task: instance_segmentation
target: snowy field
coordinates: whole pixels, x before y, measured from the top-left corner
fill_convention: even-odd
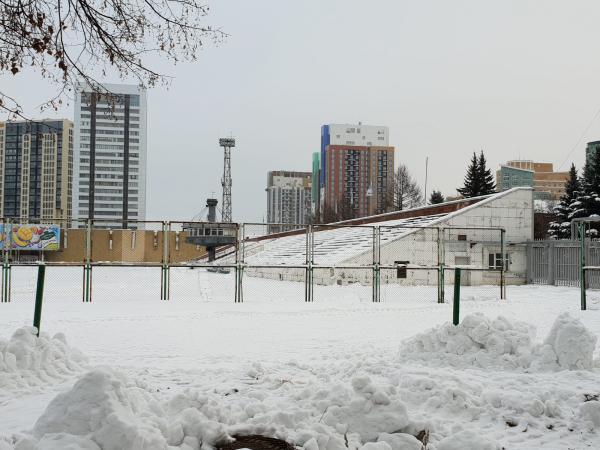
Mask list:
[[[0,307],[0,449],[124,449],[211,448],[235,434],[260,433],[282,438],[308,450],[358,448],[366,443],[381,450],[421,449],[424,439],[429,450],[510,449],[600,449],[600,371],[595,337],[600,333],[600,293],[590,292],[587,312],[579,311],[578,289],[541,286],[508,287],[508,300],[500,300],[498,287],[463,288],[460,328],[442,324],[452,319],[451,304],[436,304],[434,288],[382,287],[382,304],[371,303],[371,286],[315,286],[315,303],[304,303],[304,284],[246,277],[244,283],[245,303],[233,304],[233,276],[188,269],[172,270],[172,301],[159,301],[160,269],[94,268],[94,302],[81,303],[82,268],[48,268],[41,330],[48,336],[37,340],[24,328],[11,339],[14,332],[32,323],[35,269],[14,268],[12,282],[13,301]]]

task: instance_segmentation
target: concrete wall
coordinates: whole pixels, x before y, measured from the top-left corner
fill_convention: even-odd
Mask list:
[[[408,231],[405,236],[384,245],[380,248],[381,265],[391,266],[397,261],[406,261],[421,268],[408,269],[406,278],[397,278],[395,270],[384,269],[381,274],[381,283],[396,283],[406,285],[436,285],[438,281],[437,268],[427,269],[423,267],[437,266],[440,256],[447,267],[460,266],[464,268],[462,284],[471,285],[500,284],[500,272],[476,270],[468,271],[469,268],[476,269],[489,268],[489,254],[501,253],[501,240],[500,227],[505,230],[505,249],[509,265],[505,275],[507,284],[517,284],[526,283],[526,249],[523,243],[533,239],[533,188],[516,188],[487,198],[448,215],[433,223],[434,228],[417,228]],[[368,269],[316,269],[314,275],[315,284],[343,284],[356,282],[366,285],[372,284],[372,271]],[[302,282],[304,278],[304,269],[249,269],[245,273],[252,276]],[[369,250],[337,265],[372,265],[372,254]],[[446,271],[446,281],[453,284],[453,271]],[[443,247],[439,253],[438,234]]]
[[[506,279],[506,283],[521,284],[526,282],[526,250],[523,243],[533,239],[534,228],[533,213],[533,188],[516,188],[494,196],[442,218],[431,226],[454,227],[444,231],[442,235],[444,263],[447,267],[459,265],[466,268],[488,268],[490,253],[501,253],[500,231],[488,229],[479,230],[469,229],[475,227],[504,228],[506,251],[509,263]],[[383,246],[380,251],[382,265],[393,265],[395,261],[407,261],[411,264],[430,266],[438,263],[437,229],[422,229],[412,232],[404,237]],[[467,276],[467,285],[496,284],[499,280],[500,274],[495,272],[471,271]],[[406,279],[396,279],[399,284],[431,284],[431,271],[409,269]],[[359,264],[370,264],[370,254],[362,254],[344,262],[350,265]],[[451,282],[453,274],[448,273]]]

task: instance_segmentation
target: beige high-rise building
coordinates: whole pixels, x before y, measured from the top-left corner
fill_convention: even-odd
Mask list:
[[[58,219],[70,220],[72,216],[73,162],[73,123],[66,119],[53,120],[49,119],[37,121],[18,121],[0,122],[0,217],[13,218],[23,221],[30,220],[52,221]]]

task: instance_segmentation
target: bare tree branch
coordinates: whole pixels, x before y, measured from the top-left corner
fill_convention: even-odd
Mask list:
[[[41,105],[41,109],[58,107],[66,93],[75,89],[78,83],[86,84],[103,93],[102,83],[92,73],[106,74],[112,68],[123,79],[133,79],[142,86],[147,87],[168,82],[171,78],[157,71],[148,65],[145,60],[149,55],[159,55],[174,63],[195,60],[198,51],[204,44],[203,39],[209,38],[217,44],[226,36],[220,29],[215,29],[203,23],[209,11],[209,7],[194,0],[0,0],[0,75],[7,73],[17,76],[27,69],[36,70],[42,77],[58,85],[58,94]],[[14,116],[21,116],[22,110],[14,94],[0,93],[0,109]]]

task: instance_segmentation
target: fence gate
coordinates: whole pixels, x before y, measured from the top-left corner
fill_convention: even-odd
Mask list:
[[[580,269],[579,265],[581,248],[581,242],[576,240],[546,240],[530,242],[527,247],[528,283],[562,286],[580,286]],[[586,239],[585,250],[586,264],[592,266],[600,266],[600,241]],[[593,289],[600,289],[600,272],[590,271],[586,280],[587,287]]]

